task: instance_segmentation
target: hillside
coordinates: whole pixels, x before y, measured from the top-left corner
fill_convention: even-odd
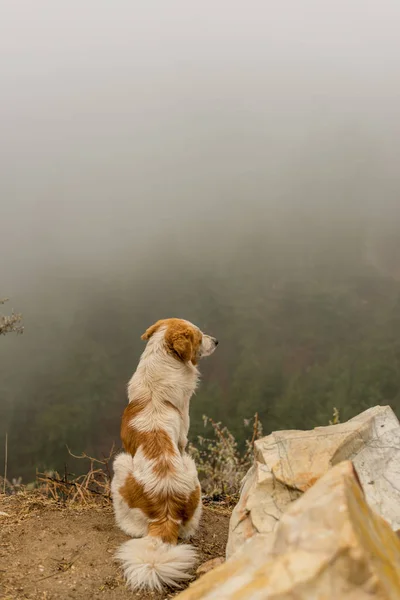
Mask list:
[[[4,600],[30,599],[41,600],[70,600],[86,598],[106,598],[110,600],[118,600],[138,598],[142,600],[163,600],[174,596],[174,592],[163,594],[154,594],[133,593],[127,589],[118,565],[113,560],[113,554],[119,544],[128,539],[115,525],[111,507],[108,503],[103,506],[92,504],[63,505],[62,503],[47,499],[37,492],[22,492],[12,496],[0,495],[0,526],[2,531],[0,546],[0,597]],[[224,555],[229,521],[229,511],[221,506],[205,507],[200,529],[193,541],[199,552],[199,564],[215,557]]]

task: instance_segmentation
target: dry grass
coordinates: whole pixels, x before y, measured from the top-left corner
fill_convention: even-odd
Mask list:
[[[0,517],[7,517],[7,523],[13,522],[14,524],[22,522],[36,513],[46,508],[52,507],[55,503],[53,499],[47,497],[39,490],[21,490],[11,495],[0,495],[2,510],[0,514]]]
[[[0,477],[0,487],[6,491],[0,495],[2,502],[3,512],[13,520],[18,522],[23,520],[34,512],[46,509],[55,510],[66,507],[82,510],[86,508],[97,509],[111,508],[111,495],[110,491],[111,479],[110,463],[115,453],[113,448],[105,459],[96,459],[85,454],[77,456],[70,453],[72,457],[89,461],[89,466],[86,473],[77,477],[72,477],[66,466],[62,476],[56,472],[36,472],[36,484],[24,487],[20,482],[10,482]]]
[[[71,456],[77,459],[89,461],[89,467],[86,473],[77,477],[71,479],[66,464],[62,478],[58,473],[37,473],[38,489],[46,496],[52,498],[57,501],[62,501],[69,504],[80,504],[84,506],[92,506],[93,503],[101,505],[110,504],[111,498],[110,485],[111,487],[111,477],[110,463],[115,455],[115,451],[113,446],[108,456],[103,459],[96,459],[84,453],[78,456],[74,454],[68,449]]]
[[[196,445],[190,443],[189,450],[196,462],[202,487],[204,505],[219,511],[229,511],[237,501],[241,482],[253,460],[253,449],[255,440],[262,435],[262,427],[256,414],[252,420],[245,420],[245,426],[249,427],[250,434],[243,453],[239,452],[235,438],[227,428],[207,417],[204,417],[204,424],[211,427],[212,437],[199,437]],[[9,481],[4,477],[0,477],[0,486],[11,503],[19,496],[29,494],[30,501],[25,505],[28,511],[31,503],[53,503],[53,506],[90,507],[103,507],[111,505],[111,464],[116,452],[113,446],[108,456],[101,459],[95,458],[84,453],[78,456],[67,450],[73,458],[89,462],[85,474],[76,477],[69,473],[66,464],[62,474],[53,471],[37,472],[35,484],[26,487],[18,480]]]

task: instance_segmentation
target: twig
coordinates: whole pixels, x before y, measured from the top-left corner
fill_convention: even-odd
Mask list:
[[[219,425],[211,418],[209,418],[209,420],[214,430],[223,442],[226,448],[226,449],[230,450],[229,445],[224,435],[219,427]]]
[[[3,490],[4,495],[6,491],[7,472],[8,460],[8,432],[6,432],[5,437],[5,456],[4,473]]]
[[[109,467],[109,461],[114,451],[114,441],[109,456],[110,457],[105,457],[104,453],[102,453],[104,459],[104,463],[107,473],[110,482],[112,478],[111,473]]]
[[[77,551],[74,558],[69,562],[63,560],[59,561],[59,567],[57,571],[56,572],[42,578],[37,579],[36,581],[42,581],[56,576],[60,574],[60,571],[65,572],[71,568],[72,566],[76,561],[78,559],[82,549],[87,545],[83,544]]]
[[[255,413],[253,428],[253,435],[251,441],[251,447],[254,448],[254,445],[258,430],[258,421],[259,417],[258,416],[258,412]]]
[[[113,444],[110,453],[110,455],[104,460],[100,460],[92,457],[83,452],[80,456],[73,454],[67,445],[66,446],[69,453],[73,458],[80,459],[87,459],[93,462],[94,464],[94,462],[105,465],[107,461],[108,461],[112,458],[114,451],[114,442]]]

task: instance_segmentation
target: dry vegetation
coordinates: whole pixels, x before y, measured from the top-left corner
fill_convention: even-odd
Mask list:
[[[251,437],[246,440],[244,453],[239,451],[237,441],[227,427],[215,422],[207,416],[203,416],[204,426],[211,425],[213,434],[210,439],[199,435],[196,445],[190,444],[189,451],[196,461],[203,492],[207,499],[227,502],[232,504],[236,502],[241,481],[252,463],[253,459],[253,449],[255,440],[262,435],[262,426],[256,413],[253,419],[245,419],[243,424],[247,427],[251,426]]]
[[[108,456],[100,460],[83,454],[73,457],[89,462],[85,475],[74,477],[65,466],[64,473],[49,472],[37,473],[36,483],[26,487],[19,481],[9,481],[0,477],[0,516],[1,537],[0,550],[0,599],[11,600],[26,598],[46,600],[61,599],[104,598],[117,599],[134,598],[159,600],[172,597],[177,593],[167,589],[163,594],[135,594],[127,589],[121,571],[112,558],[116,548],[127,538],[114,524],[110,494],[111,466],[114,448]],[[197,462],[203,489],[204,514],[199,531],[192,541],[199,553],[199,564],[213,558],[224,556],[231,509],[237,499],[240,481],[252,460],[253,443],[261,432],[261,426],[256,415],[251,428],[251,436],[242,455],[239,451],[236,441],[227,428],[205,417],[205,424],[210,424],[214,434],[211,438],[199,438],[197,446],[191,445],[190,450]]]
[[[22,315],[17,313],[12,312],[11,315],[0,315],[0,335],[4,335],[12,332],[19,333],[23,333],[22,319]],[[0,299],[0,305],[4,304],[9,300],[6,298]]]

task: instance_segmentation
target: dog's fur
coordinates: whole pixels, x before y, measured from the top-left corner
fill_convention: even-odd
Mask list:
[[[142,337],[148,343],[137,368],[128,385],[128,404],[123,414],[121,426],[121,437],[125,451],[117,456],[114,462],[114,475],[111,488],[116,521],[123,531],[135,539],[125,542],[117,552],[117,557],[122,563],[128,583],[132,589],[161,589],[163,584],[177,587],[182,580],[189,578],[188,572],[195,562],[196,554],[191,545],[177,545],[178,537],[188,538],[196,532],[201,514],[201,493],[195,464],[185,451],[189,426],[189,401],[198,383],[199,373],[196,365],[199,359],[212,353],[218,343],[216,339],[204,334],[195,325],[180,319],[165,319],[157,322],[146,331]]]

